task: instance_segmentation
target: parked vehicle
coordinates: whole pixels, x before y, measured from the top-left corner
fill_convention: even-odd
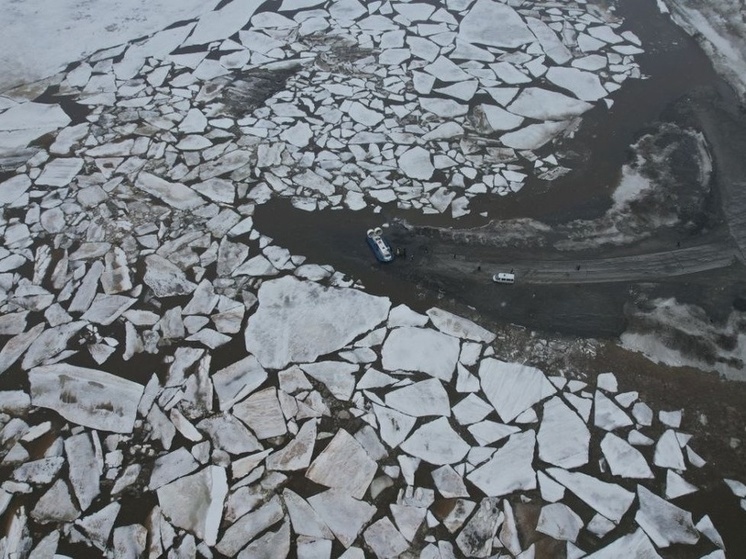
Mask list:
[[[509,284],[513,284],[515,280],[515,275],[512,273],[497,273],[492,276],[493,282],[498,283]]]
[[[384,238],[382,229],[379,227],[367,230],[367,242],[377,259],[381,262],[391,262],[394,258],[394,254],[388,242]]]

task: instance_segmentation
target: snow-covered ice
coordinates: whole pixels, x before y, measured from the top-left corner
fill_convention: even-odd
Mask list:
[[[467,476],[468,480],[478,487],[488,496],[501,496],[519,490],[530,490],[536,488],[536,475],[532,466],[536,439],[534,431],[528,431],[511,435],[505,445],[501,448],[483,465],[476,469]]]
[[[690,544],[696,543],[700,537],[693,523],[691,513],[687,512],[659,497],[642,486],[638,486],[639,509],[635,516],[635,520],[657,546],[663,548],[677,543]]]
[[[570,472],[556,468],[549,468],[546,472],[592,508],[614,522],[619,522],[631,505],[634,499],[634,494],[615,484],[604,482],[586,474],[578,472]]]
[[[259,308],[249,319],[245,332],[246,347],[264,367],[278,369],[292,362],[312,362],[319,356],[339,349],[360,335],[372,329],[385,320],[391,304],[387,298],[375,297],[352,288],[324,288],[312,282],[305,282],[289,276],[263,283],[258,293]]]
[[[584,421],[558,397],[554,397],[543,405],[543,417],[539,429],[537,437],[539,449],[539,457],[544,461],[559,467],[568,469],[584,465],[588,462],[588,458],[590,439],[590,433]]]
[[[479,377],[483,391],[503,421],[509,422],[538,402],[554,394],[556,390],[539,369],[515,363],[510,363],[491,358],[482,360],[479,370]]]
[[[123,433],[129,433],[133,430],[138,403],[143,392],[143,385],[123,379],[102,371],[68,365],[62,363],[38,367],[29,371],[32,405],[52,409],[73,423],[104,431]]]
[[[401,327],[391,331],[382,348],[382,363],[385,370],[390,371],[402,370],[422,372],[445,381],[450,381],[454,373],[460,350],[460,345],[458,339],[427,328]]]

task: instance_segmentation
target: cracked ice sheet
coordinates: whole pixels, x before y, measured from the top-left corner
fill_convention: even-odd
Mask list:
[[[448,382],[452,377],[460,352],[460,345],[458,339],[431,329],[411,327],[402,327],[393,330],[385,341],[382,351],[382,363],[385,370],[390,371],[402,370],[409,371],[419,371]]]
[[[556,468],[548,468],[546,472],[592,508],[613,522],[618,523],[634,501],[634,494],[617,485],[601,481],[591,476],[578,472],[570,472]]]
[[[51,75],[68,64],[98,50],[125,43],[133,39],[156,32],[177,21],[187,20],[213,9],[218,0],[185,0],[176,3],[169,0],[137,0],[121,3],[93,3],[82,0],[61,0],[50,4],[42,0],[29,0],[21,3],[2,0],[0,7],[3,13],[4,31],[0,38],[0,73],[3,77],[2,89],[6,90],[24,83],[29,83]]]
[[[378,297],[350,288],[327,288],[288,276],[277,280],[267,281],[262,284],[258,293],[259,306],[257,311],[248,321],[245,336],[247,350],[255,355],[263,367],[279,369],[291,362],[312,362],[318,357],[341,348],[359,336],[373,329],[387,318],[390,305],[389,298]]]
[[[482,360],[479,370],[479,376],[483,391],[504,422],[508,423],[539,401],[554,394],[556,390],[539,369],[516,363],[510,363],[491,358]]]
[[[48,408],[56,411],[71,422],[100,430],[121,433],[132,433],[138,404],[144,389],[142,385],[112,375],[104,372],[60,363],[53,365],[38,367],[29,372],[32,402],[36,406]]]
[[[490,460],[469,474],[467,479],[482,490],[486,495],[496,497],[508,494],[518,490],[530,490],[536,488],[536,475],[532,466],[536,439],[534,431],[528,431],[523,433],[517,433],[511,436],[506,444],[495,453]]]

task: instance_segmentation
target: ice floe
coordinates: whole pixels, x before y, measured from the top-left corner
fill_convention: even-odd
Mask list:
[[[539,167],[558,168],[558,157],[545,155],[537,167],[532,151],[548,144],[628,77],[639,74],[634,59],[639,43],[584,7],[453,0],[436,7],[425,3],[283,2],[275,13],[256,0],[219,3],[200,18],[91,56],[48,81],[90,113],[73,124],[60,105],[0,99],[0,158],[18,163],[0,186],[6,252],[0,256],[0,286],[6,305],[0,321],[0,370],[9,382],[30,388],[2,394],[4,461],[13,471],[0,492],[0,509],[13,511],[4,551],[33,540],[39,556],[69,543],[87,545],[113,556],[332,557],[355,558],[409,554],[425,557],[490,556],[502,550],[528,559],[538,547],[522,548],[518,530],[521,499],[539,511],[538,532],[567,543],[568,557],[582,554],[573,544],[583,527],[565,488],[597,512],[585,530],[599,536],[612,531],[635,500],[626,477],[648,477],[634,445],[648,441],[640,431],[606,433],[600,449],[619,485],[602,482],[588,459],[591,430],[622,431],[636,420],[641,430],[654,419],[634,393],[611,400],[611,379],[601,374],[594,401],[580,384],[507,359],[495,334],[468,319],[434,307],[424,315],[365,292],[358,280],[286,249],[254,226],[255,209],[280,196],[305,211],[396,207],[465,216],[474,197],[518,191]],[[696,460],[674,412],[659,416],[667,431],[656,445],[654,468],[666,468],[666,498],[675,498],[693,489],[677,472]],[[578,544],[603,558],[623,544],[641,556],[653,547],[641,530],[599,549],[595,540]],[[639,489],[639,523],[651,535],[666,528],[653,512],[665,509]],[[155,506],[132,525],[132,502],[157,502]],[[40,439],[51,440],[46,456],[32,456]],[[703,519],[701,530],[718,539]]]
[[[314,283],[301,281],[291,277],[287,277],[263,283],[258,293],[259,307],[249,320],[245,333],[246,345],[264,367],[279,369],[291,362],[311,362],[319,356],[341,348],[364,332],[371,330],[386,319],[390,305],[387,298],[375,297],[354,289],[346,288],[324,288]],[[318,336],[323,331],[324,337]]]

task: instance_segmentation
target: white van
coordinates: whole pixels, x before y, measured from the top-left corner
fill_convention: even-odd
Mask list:
[[[510,284],[514,284],[515,277],[513,273],[497,273],[492,276],[493,282],[497,283]]]

